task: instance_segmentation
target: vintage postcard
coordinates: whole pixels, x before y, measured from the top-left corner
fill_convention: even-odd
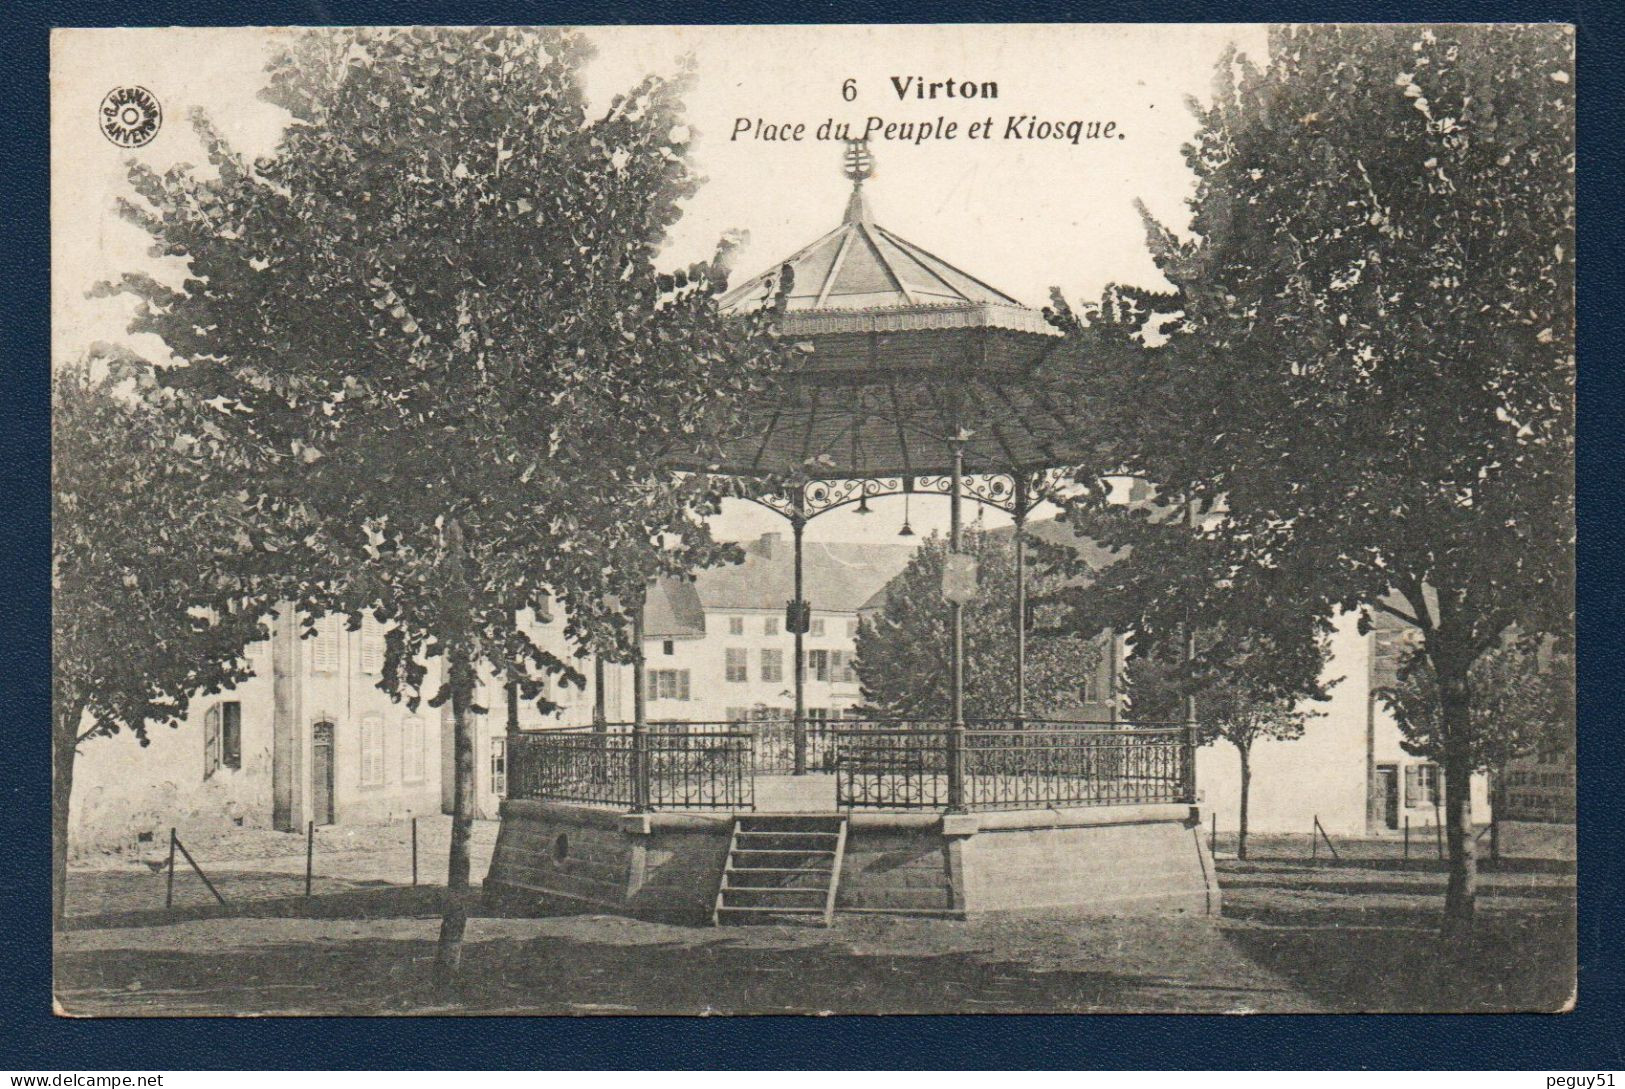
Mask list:
[[[1575,1004],[1575,38],[1569,26],[1312,24],[58,29],[51,37],[55,1008],[60,1015],[1563,1012]]]

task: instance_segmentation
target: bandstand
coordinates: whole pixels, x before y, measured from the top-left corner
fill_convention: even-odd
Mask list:
[[[768,724],[699,723],[651,726],[644,720],[641,661],[636,662],[634,722],[510,735],[508,793],[487,889],[503,898],[562,900],[600,909],[694,921],[829,921],[837,910],[959,916],[972,912],[1062,907],[1101,912],[1215,912],[1219,897],[1196,806],[1194,726],[1190,723],[1066,722],[1029,718],[1025,701],[1026,565],[1023,530],[1031,510],[1057,493],[1088,453],[1073,444],[1080,404],[1069,398],[1063,339],[1043,315],[873,222],[864,188],[874,166],[865,145],[852,144],[844,162],[853,186],[840,226],[722,298],[725,313],[776,305],[775,333],[810,348],[787,389],[760,406],[721,460],[679,462],[674,469],[722,478],[731,494],[763,504],[788,519],[794,544],[794,598],[786,604],[786,626],[795,639],[791,775],[758,776],[758,745]],[[951,706],[943,719],[844,721],[820,732],[810,761],[803,642],[813,609],[802,583],[802,542],[808,521],[828,511],[896,496],[947,498],[951,535],[942,595],[950,617]],[[964,500],[1004,510],[1015,525],[1017,702],[1005,719],[968,721],[964,713],[963,606],[977,593],[974,560],[961,552]]]

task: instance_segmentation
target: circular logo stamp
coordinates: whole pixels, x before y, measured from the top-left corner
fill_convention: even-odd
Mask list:
[[[115,145],[125,148],[140,147],[150,142],[156,135],[162,123],[162,110],[157,100],[150,91],[138,86],[113,88],[102,100],[99,116],[101,132]]]

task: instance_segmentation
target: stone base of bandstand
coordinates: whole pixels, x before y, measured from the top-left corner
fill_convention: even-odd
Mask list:
[[[1217,915],[1220,893],[1198,810],[1193,806],[1160,804],[959,814],[850,811],[836,911],[958,918],[983,913],[1058,909],[1104,915]],[[582,805],[509,799],[501,807],[501,826],[485,888],[494,905],[507,910],[551,910],[572,905],[597,911],[689,924],[709,923],[725,863],[734,817],[732,813],[663,812],[636,814]]]

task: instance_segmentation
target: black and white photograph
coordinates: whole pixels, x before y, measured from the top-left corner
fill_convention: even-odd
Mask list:
[[[59,28],[50,33],[52,1010],[61,1018],[490,1015],[1566,1013],[1577,1007],[1575,28],[1558,24],[1071,24]]]

